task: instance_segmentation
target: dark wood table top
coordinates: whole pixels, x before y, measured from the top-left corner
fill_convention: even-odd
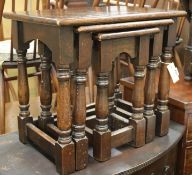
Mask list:
[[[111,6],[109,7],[106,6],[102,7],[89,7],[73,8],[69,8],[65,10],[47,10],[39,11],[17,12],[5,12],[3,17],[7,18],[20,21],[26,21],[24,22],[47,24],[60,26],[71,25],[87,25],[91,24],[112,23],[116,23],[132,21],[137,21],[157,19],[162,19],[175,17],[187,15],[185,11],[167,10],[158,9],[154,8],[145,8],[131,7],[121,6],[119,7],[115,6]]]
[[[138,170],[152,163],[163,156],[176,145],[181,138],[184,132],[185,127],[176,123],[171,122],[169,132],[167,136],[161,137],[156,137],[154,141],[140,148],[133,148],[126,145],[122,147],[112,150],[112,158],[108,161],[102,163],[96,162],[90,155],[88,166],[86,169],[79,171],[73,174],[84,175],[101,175],[103,174],[108,175],[115,174],[121,172],[128,174],[133,171]],[[0,137],[0,175],[12,175],[10,174],[19,175],[25,175],[23,174],[32,175],[36,174],[39,175],[56,175],[57,173],[54,164],[37,150],[30,145],[29,144],[25,145],[19,142],[17,133],[11,133]]]

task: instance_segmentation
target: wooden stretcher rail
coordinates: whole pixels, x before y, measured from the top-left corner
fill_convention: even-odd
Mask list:
[[[47,155],[51,158],[54,159],[56,158],[54,158],[55,152],[55,145],[56,141],[44,132],[42,131],[34,125],[30,123],[27,123],[26,125],[27,131],[27,135],[29,140],[30,140],[37,146]]]
[[[123,145],[127,143],[130,143],[133,139],[133,126],[128,126],[126,127],[125,127],[116,131],[112,132],[111,145],[112,148],[116,148],[117,147]]]

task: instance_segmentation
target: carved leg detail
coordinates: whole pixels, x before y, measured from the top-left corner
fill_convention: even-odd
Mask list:
[[[61,131],[59,135],[58,141],[55,146],[56,158],[56,167],[58,172],[63,175],[68,174],[69,174],[75,171],[75,148],[71,135],[71,125],[72,121],[71,112],[70,105],[71,107],[70,98],[70,76],[69,69],[67,69],[63,66],[58,69],[58,83],[59,81],[57,104],[57,125],[60,131]]]
[[[50,63],[51,59],[51,53],[47,50],[46,49],[44,55],[41,56],[41,79],[40,92],[41,110],[42,108],[41,114],[38,119],[38,123],[39,127],[43,130],[46,130],[46,127],[47,123],[53,123],[53,119],[52,114],[50,111],[51,107],[52,95],[51,85],[50,72],[51,67]]]
[[[20,141],[23,143],[27,143],[26,128],[25,124],[34,121],[30,115],[29,108],[29,90],[27,73],[26,62],[26,50],[18,50],[17,53],[18,57],[17,62],[18,60],[18,90],[19,104],[20,112],[18,118],[19,137]]]
[[[96,126],[94,130],[93,131],[93,155],[96,160],[101,161],[105,161],[111,158],[111,132],[108,128],[108,117],[109,113],[108,98],[108,74],[99,74],[97,77],[97,89],[96,108]]]
[[[156,86],[155,85],[156,77],[156,73],[157,63],[158,57],[151,57],[147,66],[147,74],[145,84],[145,90],[144,107],[144,116],[146,120],[146,143],[152,141],[155,136],[156,117],[154,114],[154,109],[153,111],[154,106],[155,94],[155,90]]]
[[[138,147],[140,147],[144,145],[145,143],[145,129],[146,125],[145,122],[146,122],[143,116],[144,98],[144,75],[145,77],[144,68],[146,67],[142,66],[136,66],[135,74],[134,76],[135,80],[133,93],[132,100],[133,105],[132,109],[133,111],[133,115],[131,119],[130,118],[130,123],[132,124],[135,129],[134,137],[133,146]]]
[[[172,48],[168,47],[164,49],[164,52],[162,56],[162,61],[160,75],[158,91],[158,97],[157,108],[156,117],[157,115],[156,124],[156,135],[161,136],[163,136],[167,134],[168,133],[170,116],[170,112],[167,105],[168,101],[169,92],[170,86],[170,77],[169,73],[167,69],[167,64],[171,62],[172,56]]]
[[[80,170],[86,167],[88,160],[88,140],[86,136],[85,135],[85,130],[86,110],[86,100],[85,91],[86,73],[84,72],[78,72],[77,70],[76,77],[76,91],[74,104],[73,121],[73,133],[72,131],[73,139],[75,144],[75,148],[76,152],[75,154],[76,170]]]
[[[108,96],[109,106],[109,112],[110,114],[113,110],[114,112],[115,104],[115,98],[114,94],[115,90],[114,73],[114,62],[112,62],[112,70],[109,75],[109,81],[108,94],[109,98]]]

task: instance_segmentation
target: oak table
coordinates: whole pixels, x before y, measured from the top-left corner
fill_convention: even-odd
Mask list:
[[[51,10],[4,13],[4,17],[12,20],[13,42],[13,47],[17,50],[18,58],[18,76],[20,113],[18,117],[19,133],[19,138],[22,143],[27,143],[29,139],[38,146],[50,157],[55,160],[57,171],[64,175],[84,168],[87,164],[88,139],[85,135],[85,125],[86,113],[85,92],[86,72],[88,67],[91,63],[92,47],[92,33],[122,31],[126,29],[133,30],[138,28],[155,27],[167,24],[167,29],[164,35],[163,62],[164,60],[163,69],[166,69],[166,64],[170,62],[172,55],[172,48],[175,42],[176,20],[177,17],[186,15],[185,11],[174,11],[155,9],[128,7],[121,7],[72,8],[65,10]],[[30,115],[29,104],[29,90],[26,69],[26,51],[29,46],[29,42],[35,39],[39,39],[39,53],[41,57],[41,68],[42,76],[40,98],[42,111],[38,118],[37,125],[34,125],[33,119]],[[54,119],[50,111],[51,105],[51,81],[50,76],[51,62],[54,62],[57,70],[58,87],[57,102],[57,126],[54,125]],[[158,127],[159,135],[163,136],[168,133],[169,113],[167,109],[167,101],[163,98],[168,94],[162,91],[159,100],[159,123]],[[142,113],[142,100],[136,93],[140,90],[142,86],[137,86],[135,93],[135,102],[133,108],[135,112],[133,117],[135,128],[137,128],[138,119],[142,119],[142,123],[145,125]],[[139,58],[138,63],[140,64],[135,75],[139,85],[144,82],[144,67],[143,62],[145,62],[148,54],[140,48],[139,51]],[[98,57],[100,69],[105,71],[99,73],[105,73],[111,70],[111,51],[101,50],[103,56]],[[76,91],[73,114],[71,113],[70,84],[70,69],[75,70],[76,82]],[[103,129],[106,124],[106,111],[107,103],[104,109],[98,107],[103,101],[101,95],[100,104],[96,106],[99,115],[97,119],[99,124],[98,128]],[[107,77],[101,77],[99,83],[101,89],[109,83]],[[98,131],[95,135],[102,144],[102,135]],[[149,35],[148,38],[143,38],[139,43],[149,43]],[[134,134],[139,138],[144,136],[143,132]],[[166,89],[169,82],[167,77],[166,86],[161,89]],[[44,131],[53,133],[52,138]],[[168,77],[168,72],[164,71],[164,76]],[[104,42],[104,46],[112,47],[105,42]],[[143,52],[145,59],[140,58]],[[101,145],[102,149],[108,145]],[[104,60],[106,57],[110,63]],[[172,22],[174,25],[169,26]],[[155,29],[156,33],[159,30]],[[105,33],[101,36],[106,36]],[[165,85],[165,83],[160,84]]]

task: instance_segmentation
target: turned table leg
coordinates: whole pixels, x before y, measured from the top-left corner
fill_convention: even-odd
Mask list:
[[[131,119],[130,120],[130,124],[134,126],[135,129],[134,134],[134,141],[133,145],[136,147],[140,147],[144,145],[145,143],[145,136],[146,122],[143,116],[143,112],[144,108],[143,109],[144,103],[144,75],[145,77],[144,68],[146,67],[142,66],[137,66],[135,67],[134,82],[134,88],[132,98],[132,106],[133,104],[132,110],[133,114]]]
[[[56,156],[56,167],[58,172],[63,175],[71,173],[75,171],[75,148],[71,135],[71,127],[72,121],[71,112],[70,105],[71,107],[70,98],[70,73],[69,68],[64,67],[66,66],[61,65],[58,69],[58,73],[57,73],[59,88],[58,86],[57,105],[57,125],[60,131],[58,141],[55,146],[56,148],[55,152]]]
[[[17,54],[18,70],[18,90],[19,106],[20,110],[18,118],[19,137],[20,141],[23,143],[27,143],[26,128],[25,124],[34,121],[30,115],[29,106],[29,89],[27,72],[26,63],[26,50],[17,50]]]
[[[111,158],[111,132],[108,125],[109,110],[108,95],[109,74],[112,70],[112,60],[113,56],[112,51],[112,42],[109,40],[105,40],[99,39],[100,34],[96,36],[94,38],[95,42],[94,42],[95,58],[95,62],[94,67],[95,65],[96,79],[97,90],[96,103],[95,111],[96,113],[96,123],[95,127],[93,131],[93,156],[96,160],[101,161],[105,161]]]
[[[132,106],[133,104],[132,110],[133,114],[131,120],[130,118],[130,123],[133,125],[134,129],[134,137],[133,146],[138,147],[144,146],[145,142],[146,120],[145,119],[143,116],[144,108],[144,82],[145,72],[144,72],[146,64],[147,64],[149,55],[149,35],[145,35],[147,36],[142,36],[138,38],[138,45],[137,60],[135,68],[134,81],[134,86],[132,98]]]
[[[156,115],[157,115],[156,126],[156,135],[161,136],[163,136],[167,134],[168,133],[170,116],[170,112],[167,105],[168,103],[168,98],[170,87],[170,77],[169,73],[167,69],[167,65],[171,62],[172,54],[172,49],[170,48],[164,48],[162,58],[160,74],[158,90],[157,110]]]
[[[170,113],[169,109],[168,108],[168,101],[170,86],[170,76],[167,67],[170,62],[171,64],[171,62],[173,55],[173,46],[175,45],[176,37],[176,23],[172,24],[174,25],[169,26],[167,31],[165,31],[164,38],[163,55],[162,53],[161,60],[161,67],[159,80],[158,93],[157,107],[156,116],[156,135],[161,136],[163,136],[167,134],[169,129]]]
[[[73,138],[75,145],[75,150],[76,150],[75,154],[76,170],[80,170],[86,167],[88,160],[88,140],[86,136],[85,135],[85,130],[86,110],[86,99],[85,90],[86,76],[86,72],[77,70],[76,75],[76,90],[74,95],[75,97],[74,103],[73,120],[73,133],[72,131]]]
[[[108,127],[108,117],[109,113],[108,98],[108,73],[101,73],[97,75],[97,81],[96,79],[97,88],[96,107],[96,126],[94,130],[93,131],[93,155],[96,160],[100,161],[104,161],[108,160],[111,156],[111,132]]]
[[[38,119],[38,123],[39,127],[43,130],[46,130],[46,127],[49,122],[53,123],[53,119],[52,114],[50,111],[51,107],[52,96],[51,83],[50,71],[51,67],[51,53],[48,48],[45,48],[43,55],[41,57],[41,66],[40,64],[41,70],[41,79],[40,90],[40,94],[41,108],[42,110],[40,115]],[[44,47],[46,47],[45,45]]]
[[[158,34],[154,35],[153,41],[151,43],[151,53],[147,67],[147,73],[145,82],[145,86],[144,93],[145,91],[144,98],[144,116],[146,120],[146,143],[147,143],[153,140],[155,136],[156,118],[155,114],[154,113],[154,105],[156,90],[156,76],[157,76],[156,72],[157,70],[159,57],[162,51],[162,38],[163,40],[162,30],[160,34]]]
[[[109,108],[109,112],[110,114],[114,111],[115,107],[115,78],[114,73],[115,75],[115,69],[114,71],[115,67],[115,61],[113,61],[112,64],[112,70],[109,74],[109,78],[108,93]]]
[[[120,90],[120,81],[121,77],[120,64],[120,56],[119,56],[117,57],[116,57],[115,61],[114,65],[115,63],[114,67],[115,65],[115,72],[116,76],[115,74],[116,79],[115,92],[115,99],[123,98],[122,97],[122,92]]]

